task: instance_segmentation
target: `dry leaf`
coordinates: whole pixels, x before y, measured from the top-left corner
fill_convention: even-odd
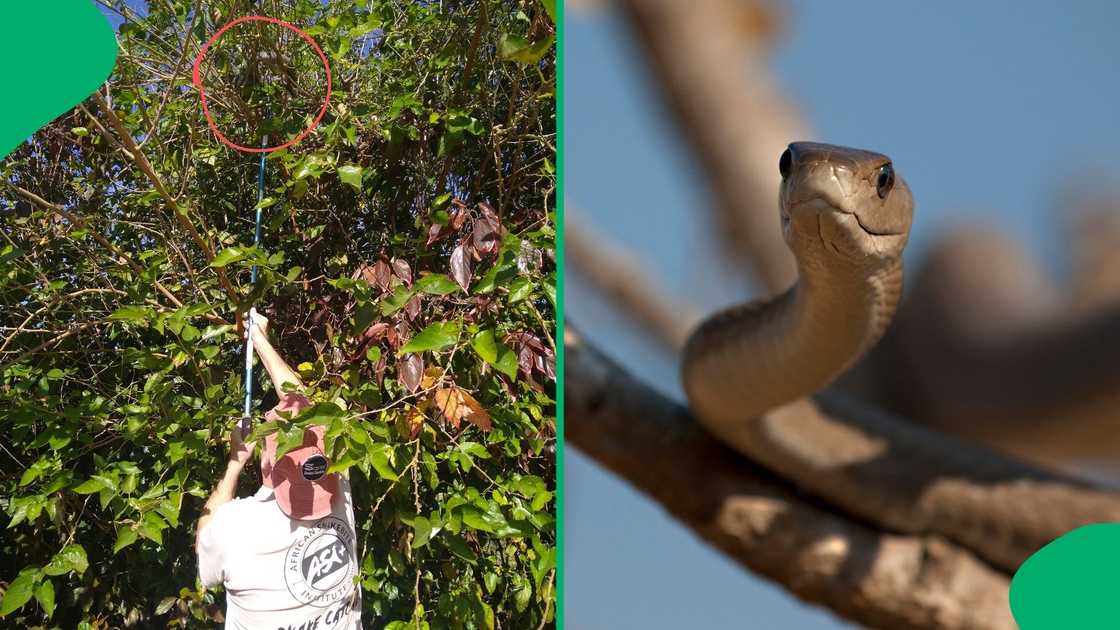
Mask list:
[[[434,405],[452,427],[457,430],[461,424],[461,420],[466,420],[486,433],[492,429],[492,423],[490,415],[470,394],[456,386],[452,386],[437,390],[432,397]]]
[[[426,414],[420,407],[410,407],[405,417],[407,432],[409,439],[414,439],[421,432]]]

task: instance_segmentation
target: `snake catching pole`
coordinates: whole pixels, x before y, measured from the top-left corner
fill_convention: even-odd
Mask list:
[[[254,348],[253,343],[253,330],[252,313],[250,309],[245,323],[246,329],[245,368],[244,381],[245,395],[242,419],[240,425],[243,435],[247,434],[251,426],[251,412],[253,357]],[[260,156],[258,175],[258,200],[256,208],[254,246],[259,245],[261,235],[262,203],[264,195],[264,183],[267,154],[262,152]],[[251,270],[251,284],[255,287],[257,279],[257,265],[252,265]],[[261,145],[262,149],[267,146],[268,137],[266,133],[262,138]]]

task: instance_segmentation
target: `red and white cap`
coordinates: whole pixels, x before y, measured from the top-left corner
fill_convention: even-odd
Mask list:
[[[261,458],[262,483],[272,488],[280,509],[291,518],[303,520],[317,520],[330,514],[332,510],[332,500],[338,489],[337,473],[328,474],[329,461],[325,453],[324,439],[325,427],[315,425],[306,427],[301,445],[287,452],[278,462],[275,458],[277,443],[276,434],[267,435]],[[279,412],[286,412],[293,417],[312,403],[304,396],[297,393],[289,393],[284,396],[279,404],[267,413],[266,420],[280,420]]]

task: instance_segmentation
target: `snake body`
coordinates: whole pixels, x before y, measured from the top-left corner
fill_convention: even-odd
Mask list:
[[[902,254],[912,223],[914,198],[886,155],[820,143],[792,143],[779,161],[782,178],[779,200],[783,237],[797,259],[798,279],[790,289],[771,299],[744,303],[711,316],[690,336],[683,354],[683,378],[689,404],[699,421],[722,442],[792,480],[806,490],[850,512],[897,531],[940,535],[966,546],[999,567],[1012,571],[1035,550],[1068,530],[1085,523],[1120,519],[1120,498],[1070,478],[1044,472],[985,449],[952,442],[942,436],[830,394],[815,401],[809,399],[859,359],[884,333],[900,300],[902,285]]]

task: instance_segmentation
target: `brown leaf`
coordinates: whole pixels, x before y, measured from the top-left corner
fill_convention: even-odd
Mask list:
[[[555,380],[555,354],[545,346],[539,337],[527,332],[511,334],[505,341],[514,347],[517,352],[519,371],[532,388],[540,391],[544,391],[538,380]]]
[[[461,398],[461,403],[467,407],[471,412],[463,417],[484,432],[489,432],[492,428],[492,423],[490,415],[488,413],[475,398],[465,391],[459,389],[458,391]]]
[[[398,371],[400,380],[409,392],[414,393],[419,389],[424,368],[424,363],[420,354],[416,353],[410,353],[401,360],[398,365]]]
[[[469,287],[472,275],[471,268],[471,264],[466,254],[463,243],[461,243],[454,249],[450,259],[451,273],[453,278],[465,292],[469,292]]]
[[[373,277],[374,283],[384,291],[388,290],[390,286],[392,271],[388,261],[383,258],[373,265]]]
[[[462,418],[469,413],[469,409],[466,405],[462,404],[462,400],[456,387],[453,386],[437,390],[433,395],[432,399],[436,408],[450,426],[454,429],[458,430]]]
[[[426,240],[425,248],[451,234],[452,230],[448,226],[439,224],[432,224],[429,228],[427,242]]]
[[[411,286],[412,282],[412,273],[410,265],[407,261],[399,259],[393,259],[391,262],[393,273],[407,286]]]
[[[425,411],[418,407],[410,407],[405,417],[406,423],[406,428],[409,439],[414,439],[421,432],[425,418]]]
[[[443,376],[443,372],[438,366],[433,366],[425,369],[421,383],[421,387],[424,389],[432,388]]]
[[[496,254],[500,247],[502,228],[499,216],[489,204],[482,202],[478,206],[482,216],[475,221],[472,239],[473,246],[478,255]]]
[[[469,215],[469,209],[460,203],[455,206],[449,214],[449,225],[452,230],[457,231],[462,227]]]
[[[373,266],[367,263],[361,263],[351,275],[351,279],[356,280],[361,280],[372,286],[375,284]],[[323,305],[326,306],[325,302]]]
[[[418,294],[411,298],[404,308],[404,311],[409,320],[415,320],[419,314],[421,305],[422,295]]]
[[[492,423],[490,415],[470,394],[456,386],[452,386],[440,389],[435,392],[432,399],[437,409],[451,426],[457,430],[464,419],[485,432],[492,430]]]
[[[374,367],[374,371],[376,382],[379,386],[383,383],[385,370],[387,365],[388,357],[386,353],[382,353],[382,356]]]

